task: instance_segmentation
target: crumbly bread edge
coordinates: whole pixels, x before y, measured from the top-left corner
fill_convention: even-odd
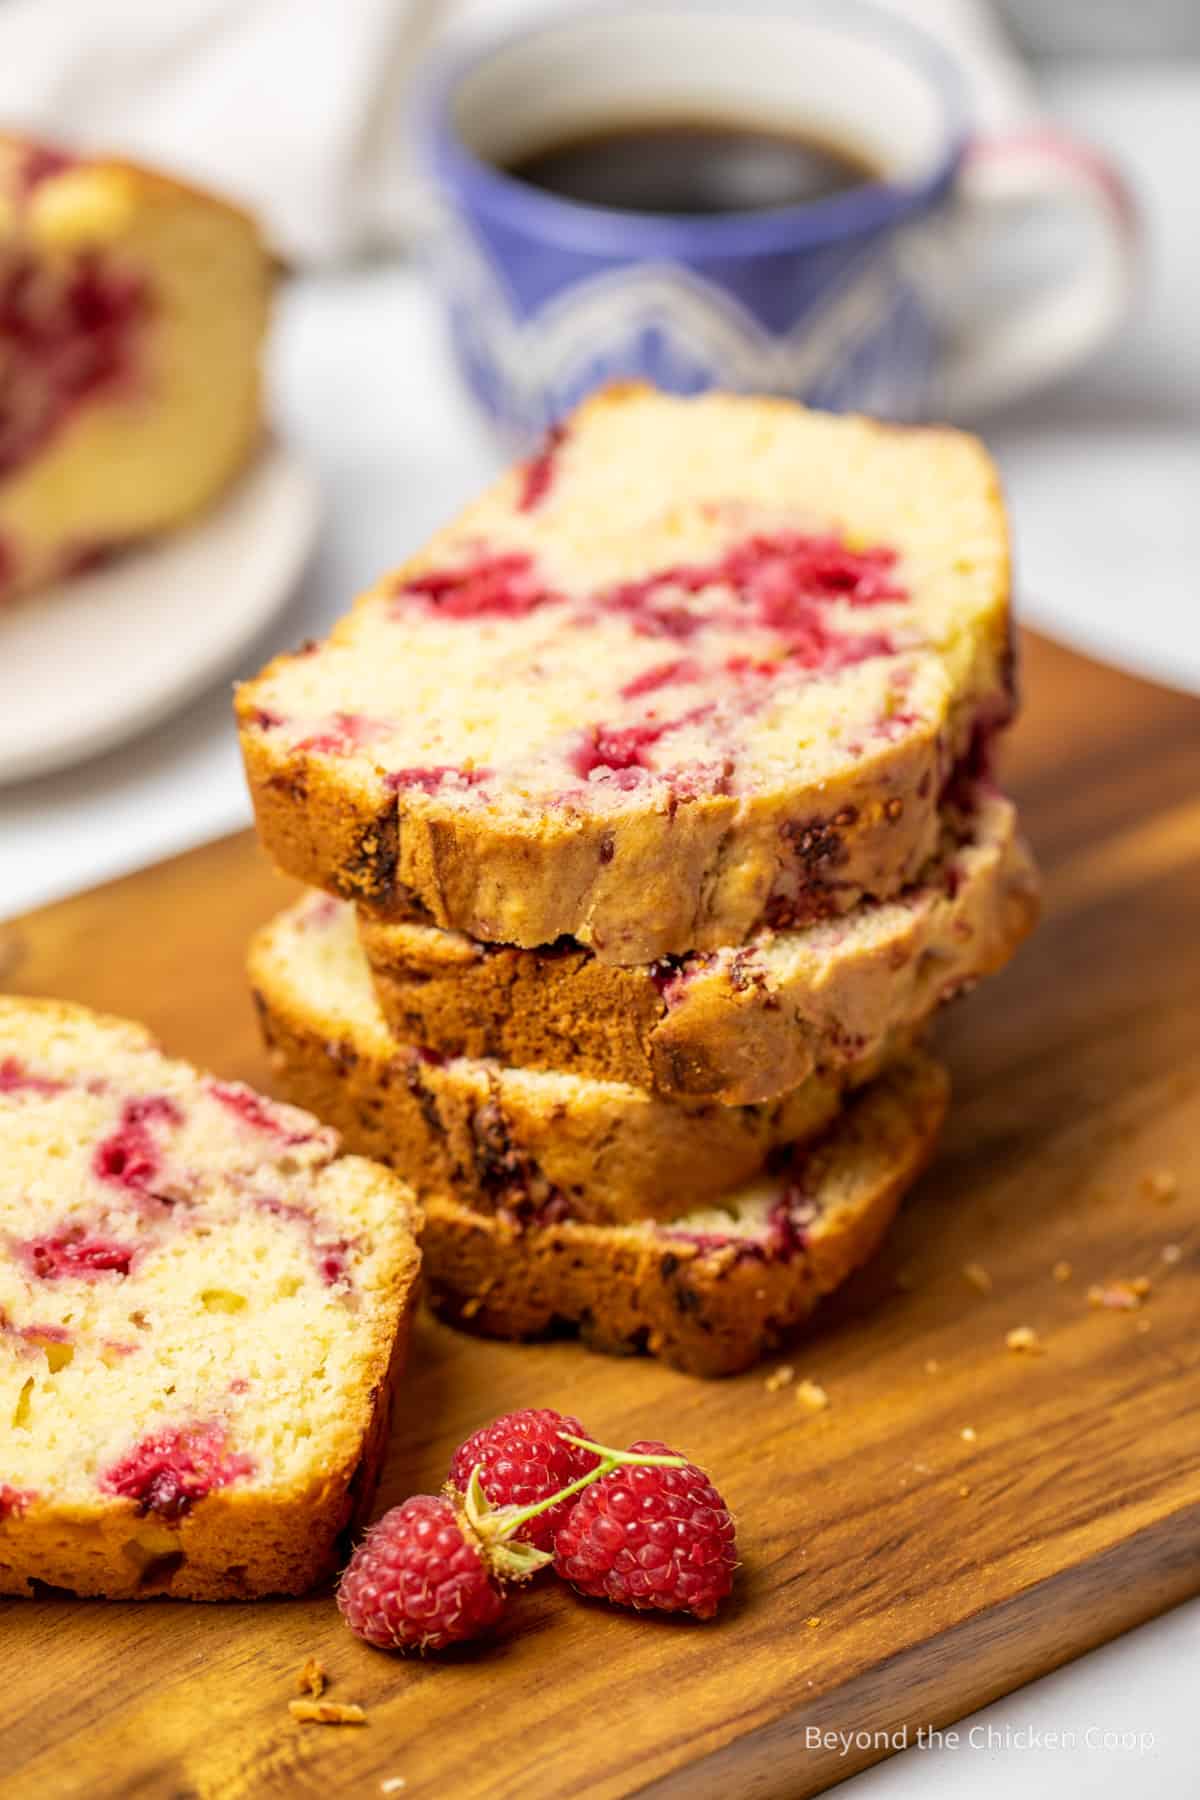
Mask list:
[[[937,1003],[1005,966],[1035,926],[1039,912],[1038,880],[1031,855],[1018,834],[1012,804],[996,795],[984,802],[992,820],[988,863],[969,877],[960,892],[913,916],[884,944],[852,945],[844,957],[835,949],[815,995],[800,982],[773,985],[754,979],[752,958],[738,980],[729,965],[691,980],[679,1004],[668,1007],[661,991],[670,971],[606,964],[571,942],[540,951],[482,945],[455,932],[359,914],[359,933],[382,1011],[394,1033],[447,1055],[497,1059],[511,1066],[564,1069],[597,1079],[622,1081],[682,1101],[706,1100],[737,1106],[770,1101],[808,1078],[815,1069],[843,1064],[862,1054],[860,1026],[876,1030],[880,1009],[862,1006],[860,995],[881,983],[889,998],[889,1028],[918,1024],[934,1003],[916,969],[934,934],[951,949],[937,958]]]
[[[772,1149],[820,1135],[835,1115],[847,1086],[867,1082],[912,1032],[895,1034],[855,1066],[815,1076],[754,1109],[679,1103],[641,1088],[543,1072],[532,1075],[483,1060],[459,1068],[423,1058],[415,1045],[393,1039],[382,1022],[357,1021],[309,994],[288,961],[291,921],[303,911],[303,901],[263,927],[252,942],[247,972],[277,1084],[289,1099],[334,1127],[350,1148],[396,1169],[422,1199],[453,1190],[476,1210],[532,1218],[555,1189],[577,1219],[610,1225],[654,1216],[667,1220],[703,1205],[760,1174]]]
[[[737,1374],[772,1351],[877,1250],[903,1198],[933,1154],[948,1101],[949,1081],[944,1066],[925,1054],[911,1053],[854,1098],[816,1153],[827,1182],[840,1180],[847,1189],[811,1231],[807,1249],[790,1260],[768,1261],[730,1249],[707,1249],[662,1233],[571,1223],[521,1230],[508,1221],[484,1215],[445,1195],[427,1200],[424,1247],[430,1307],[447,1322],[488,1337],[527,1340],[576,1328],[589,1347],[612,1354],[647,1353],[686,1373],[707,1378]]]

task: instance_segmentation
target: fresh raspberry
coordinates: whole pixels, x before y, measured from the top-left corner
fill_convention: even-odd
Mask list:
[[[442,1496],[417,1495],[385,1514],[367,1533],[341,1577],[336,1602],[353,1632],[365,1641],[380,1648],[440,1649],[478,1636],[495,1624],[505,1610],[506,1598],[451,1500]]]
[[[561,1432],[581,1439],[589,1436],[578,1419],[550,1409],[526,1409],[500,1417],[468,1438],[455,1452],[449,1471],[450,1485],[465,1494],[473,1468],[480,1466],[480,1483],[487,1501],[494,1507],[533,1505],[552,1496],[598,1466],[599,1456],[562,1441]],[[515,1537],[545,1550],[552,1549],[555,1533],[572,1505],[573,1496],[523,1524]]]
[[[711,1618],[731,1588],[736,1558],[734,1524],[719,1494],[699,1467],[686,1463],[681,1467],[630,1465],[616,1467],[580,1494],[556,1532],[555,1570],[584,1594],[637,1608],[689,1613],[700,1619]],[[666,1456],[676,1455],[661,1443],[644,1441],[630,1447],[633,1453]]]

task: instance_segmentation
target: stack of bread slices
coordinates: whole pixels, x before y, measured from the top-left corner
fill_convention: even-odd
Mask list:
[[[314,888],[254,942],[250,974],[280,1081],[288,1096],[335,1126],[349,1147],[390,1163],[421,1195],[428,1292],[442,1314],[491,1335],[523,1338],[568,1325],[605,1349],[647,1350],[695,1373],[730,1373],[762,1356],[873,1251],[932,1149],[947,1101],[947,1075],[921,1042],[936,1008],[1006,962],[1036,920],[1036,879],[1010,804],[991,779],[992,745],[1014,712],[1007,529],[995,471],[980,443],[953,430],[906,430],[741,396],[672,399],[637,387],[596,396],[411,561],[358,601],[325,643],[277,660],[238,693],[243,750],[262,840],[281,867]]]

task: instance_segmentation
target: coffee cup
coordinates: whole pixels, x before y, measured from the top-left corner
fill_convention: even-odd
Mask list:
[[[451,56],[430,69],[416,105],[418,153],[435,203],[429,255],[461,374],[483,410],[514,443],[529,442],[599,384],[637,378],[680,393],[710,387],[784,394],[830,410],[858,410],[900,420],[965,416],[1022,394],[1080,365],[1107,339],[1126,313],[1138,256],[1134,212],[1117,174],[1097,154],[1060,132],[1040,128],[997,140],[972,134],[960,73],[938,43],[902,20],[855,0],[798,0],[794,5],[652,4],[557,15]],[[841,147],[862,164],[859,181],[794,203],[686,213],[583,200],[537,185],[523,175],[550,145],[716,119],[788,139]],[[1024,285],[998,305],[971,305],[987,237],[1030,208],[1070,209],[1087,220],[1086,247],[1064,272]]]

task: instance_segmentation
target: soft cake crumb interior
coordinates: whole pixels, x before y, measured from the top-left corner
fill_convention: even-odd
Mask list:
[[[1008,551],[993,469],[975,440],[951,432],[918,434],[725,396],[686,402],[648,394],[593,402],[569,426],[537,505],[522,506],[522,472],[509,476],[432,542],[416,561],[361,600],[318,653],[282,660],[244,692],[243,723],[266,732],[274,748],[332,758],[391,785],[419,808],[424,794],[456,809],[515,815],[563,804],[617,810],[718,793],[742,795],[823,780],[850,761],[868,771],[908,735],[962,734],[975,708],[1000,705]]]
[[[153,1442],[213,1465],[212,1484],[297,1489],[321,1482],[355,1452],[371,1371],[394,1329],[396,1282],[412,1252],[403,1189],[368,1162],[337,1157],[337,1136],[304,1114],[161,1057],[138,1029],[93,1017],[0,1003],[0,1495],[7,1510],[43,1500],[85,1509],[109,1503],[112,1470]]]

